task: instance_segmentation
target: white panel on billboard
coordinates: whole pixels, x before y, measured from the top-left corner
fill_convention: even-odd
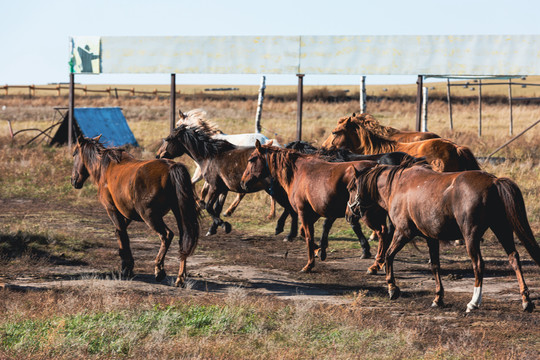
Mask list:
[[[411,35],[359,36],[217,36],[157,37],[101,37],[101,69],[96,70],[105,73],[189,73],[214,74],[297,74],[395,75],[540,75],[540,35],[505,35],[417,36]],[[76,73],[84,72],[81,64],[76,62],[72,70]],[[72,43],[81,42],[85,37],[73,37]],[[72,58],[79,56],[72,45]]]

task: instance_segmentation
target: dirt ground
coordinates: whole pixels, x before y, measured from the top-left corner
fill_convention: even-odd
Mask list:
[[[178,245],[174,239],[166,259],[167,278],[161,283],[156,283],[153,276],[153,262],[158,250],[158,238],[141,223],[133,223],[129,229],[135,261],[135,278],[120,282],[117,275],[120,265],[113,228],[104,210],[98,206],[79,207],[37,201],[37,200],[10,200],[0,200],[0,220],[6,224],[11,221],[33,221],[38,227],[78,233],[90,245],[85,248],[85,255],[79,258],[69,258],[42,253],[27,255],[27,264],[12,266],[14,259],[4,262],[0,278],[2,286],[14,290],[29,291],[51,289],[79,288],[89,286],[111,286],[120,291],[129,291],[176,297],[186,295],[224,294],[240,290],[247,293],[273,296],[284,300],[321,302],[331,304],[355,304],[405,315],[404,310],[415,309],[411,316],[427,312],[432,316],[437,312],[456,326],[464,319],[466,306],[472,295],[474,280],[470,261],[463,246],[441,245],[441,260],[443,283],[446,292],[444,309],[430,309],[435,287],[428,263],[427,247],[423,241],[417,241],[417,247],[409,245],[397,256],[395,270],[398,284],[403,292],[401,298],[395,301],[388,300],[384,272],[367,276],[366,271],[374,259],[360,259],[361,251],[350,247],[333,248],[331,238],[327,261],[317,261],[314,271],[309,274],[299,272],[307,258],[305,242],[300,237],[291,242],[283,242],[283,236],[252,236],[234,229],[227,235],[219,228],[218,234],[207,237],[203,235],[210,221],[209,216],[202,219],[202,235],[194,255],[188,259],[188,286],[182,290],[173,286],[178,267]],[[539,309],[531,314],[522,314],[518,284],[501,246],[492,239],[487,239],[482,246],[486,267],[482,308],[477,313],[491,317],[495,314],[505,313],[517,322],[525,318],[538,325],[540,321]],[[540,307],[540,270],[522,246],[518,245],[522,260],[525,277],[535,303]],[[376,244],[372,242],[372,253],[376,252]],[[356,241],[352,239],[338,239],[347,242]]]

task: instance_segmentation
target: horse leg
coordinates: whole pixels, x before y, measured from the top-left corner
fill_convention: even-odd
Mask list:
[[[358,218],[355,217],[350,220],[351,229],[352,228],[356,235],[362,247],[363,251],[363,253],[360,258],[362,259],[366,259],[371,258],[370,247],[369,243],[363,234],[362,231]]]
[[[161,243],[160,248],[157,255],[155,259],[155,281],[160,282],[166,277],[166,273],[164,267],[164,259],[173,238],[174,234],[166,225],[161,217],[156,217],[148,216],[145,214],[141,214],[141,216],[150,229],[154,230],[159,235]]]
[[[218,216],[221,211],[222,206],[218,201],[220,193],[217,192],[214,188],[210,188],[208,196],[208,201],[206,204],[205,208],[210,215],[213,219],[213,222],[211,226],[206,235],[207,236],[215,234],[218,226],[225,226],[226,233],[230,232],[230,224],[225,222]]]
[[[272,196],[271,198],[271,207],[269,215],[267,217],[268,220],[271,220],[275,218],[276,214],[276,202]]]
[[[210,188],[210,185],[206,182],[205,182],[202,187],[200,197],[197,201],[199,205],[201,208],[205,208],[206,207],[206,203],[205,199]]]
[[[320,244],[320,248],[316,249],[316,253],[315,254],[320,257],[321,261],[325,261],[327,256],[326,250],[328,246],[328,238],[329,232],[332,226],[336,219],[337,218],[325,218],[325,220],[323,226],[323,232],[321,238]]]
[[[519,284],[520,292],[522,299],[522,309],[527,312],[532,312],[535,306],[530,297],[529,291],[524,279],[519,254],[516,249],[514,241],[513,232],[511,229],[510,224],[497,221],[498,222],[490,227],[503,247],[508,256],[509,263],[514,270]]]
[[[191,183],[194,184],[201,180],[203,178],[202,173],[200,166],[196,163],[196,167],[194,171],[193,175],[191,179]]]
[[[236,209],[241,201],[245,196],[247,194],[243,193],[238,193],[236,198],[232,204],[229,207],[223,214],[223,216],[230,216]]]
[[[119,255],[121,259],[121,277],[124,279],[133,277],[134,260],[132,254],[130,246],[130,242],[129,237],[127,233],[127,228],[131,220],[127,219],[119,212],[115,210],[111,210],[107,209],[108,216],[116,227],[115,234],[116,234],[119,250]]]
[[[466,312],[470,312],[473,310],[478,309],[481,303],[482,297],[482,287],[483,281],[484,263],[480,249],[480,244],[481,236],[475,236],[471,234],[466,235],[464,234],[465,243],[467,250],[472,262],[475,278],[475,282],[472,300],[467,304],[467,308]]]
[[[378,271],[384,267],[384,261],[385,255],[389,245],[392,233],[385,225],[381,227],[381,230],[374,230],[373,233],[378,237],[378,243],[377,252],[374,263],[368,268],[367,273],[369,275],[375,275]]]
[[[231,231],[231,226],[228,222],[222,221],[219,217],[220,213],[221,213],[229,191],[225,191],[219,196],[218,200],[214,208],[215,215],[216,213],[218,217],[220,222],[219,225],[220,226],[225,229],[225,232],[228,233]]]
[[[305,235],[305,239],[308,251],[308,261],[306,265],[302,268],[301,272],[311,272],[311,271],[315,264],[315,250],[316,246],[314,242],[314,221],[310,221],[305,214],[299,214],[304,232]]]
[[[388,250],[385,258],[386,268],[386,279],[388,286],[390,300],[396,300],[400,295],[400,290],[395,283],[395,280],[393,268],[393,262],[396,255],[410,240],[410,238],[406,237],[401,232],[395,231],[393,237],[392,242]]]
[[[435,279],[436,285],[436,295],[434,301],[433,299],[432,307],[440,307],[444,306],[443,297],[444,299],[444,289],[441,281],[440,272],[440,260],[439,241],[436,239],[428,239],[427,244],[429,249],[430,261],[431,270]]]

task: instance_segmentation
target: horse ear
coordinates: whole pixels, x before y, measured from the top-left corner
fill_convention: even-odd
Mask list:
[[[78,135],[77,138],[77,143],[80,144],[84,141],[84,135],[83,137],[82,133]]]
[[[179,109],[178,111],[179,115],[179,117],[181,120],[185,120],[186,119],[186,115]]]
[[[269,141],[265,143],[265,145],[272,146],[273,144],[273,139],[269,140]]]
[[[261,144],[259,140],[257,139],[255,143],[255,145],[256,149],[260,151],[261,149]]]
[[[102,136],[102,134],[101,134],[97,136],[92,139],[93,140],[97,142],[99,142],[99,141]]]
[[[352,114],[352,118],[356,117],[356,113],[353,112]]]

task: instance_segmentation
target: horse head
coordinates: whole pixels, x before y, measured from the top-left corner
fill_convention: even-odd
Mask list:
[[[342,118],[338,121],[338,125],[332,131],[329,137],[323,142],[322,147],[324,149],[334,149],[345,148],[350,150],[354,152],[355,146],[356,145],[354,141],[357,127],[359,127],[352,121],[352,117],[345,117],[347,118]]]
[[[77,189],[81,189],[86,181],[90,175],[88,168],[88,160],[89,154],[86,154],[86,152],[91,152],[95,155],[98,151],[95,145],[99,144],[100,135],[94,138],[90,139],[80,135],[77,140],[73,154],[73,166],[71,178],[71,183],[73,187]]]
[[[242,176],[240,184],[245,191],[249,191],[254,185],[259,183],[263,181],[271,176],[268,163],[268,149],[265,145],[264,148],[259,141],[260,140],[256,140],[255,145],[255,149],[248,159],[248,163],[246,168]]]
[[[181,125],[173,130],[173,131],[170,135],[163,139],[162,143],[156,153],[156,158],[161,159],[165,158],[168,159],[172,159],[180,156],[187,152],[186,148],[178,138],[179,133],[185,128],[185,125]]]

